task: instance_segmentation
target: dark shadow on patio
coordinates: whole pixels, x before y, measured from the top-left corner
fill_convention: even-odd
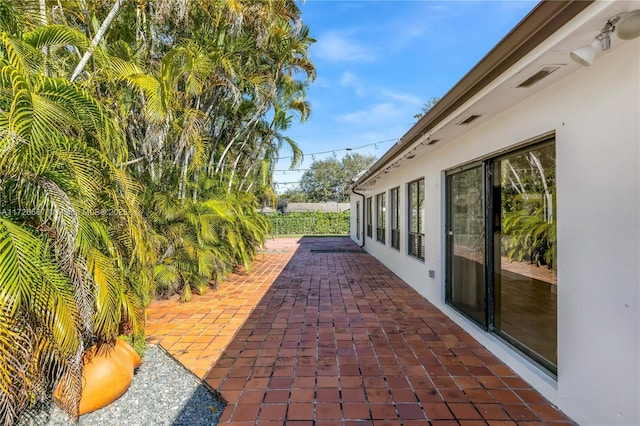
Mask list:
[[[302,239],[295,253],[205,378],[207,385],[219,390],[228,403],[220,423],[247,424],[340,424],[344,425],[391,424],[424,424],[428,422],[474,420],[483,423],[494,421],[572,424],[568,419],[506,366],[442,313],[375,259],[347,238],[324,238],[311,237]]]

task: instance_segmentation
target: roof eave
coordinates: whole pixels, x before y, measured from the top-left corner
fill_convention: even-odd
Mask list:
[[[595,0],[572,0],[570,1],[542,1],[488,53],[451,89],[393,146],[361,176],[350,186],[354,188],[364,183],[398,156],[402,151],[410,146],[453,113],[465,103],[536,47],[590,5]]]

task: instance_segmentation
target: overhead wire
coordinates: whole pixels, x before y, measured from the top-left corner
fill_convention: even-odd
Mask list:
[[[382,140],[355,147],[338,148],[325,151],[310,153],[304,155],[309,155],[312,157],[316,155],[320,155],[339,152],[342,151],[352,151],[357,150],[368,147],[395,141],[399,138],[394,138],[392,139]],[[287,156],[283,157],[278,157],[277,160],[290,159],[293,157],[291,156]]]

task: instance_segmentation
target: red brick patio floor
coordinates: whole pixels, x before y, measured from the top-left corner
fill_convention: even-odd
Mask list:
[[[574,424],[567,417],[463,330],[375,259],[346,238],[304,238],[270,241],[265,252],[247,275],[233,275],[218,288],[185,304],[172,300],[153,303],[148,312],[148,334],[150,343],[160,343],[165,349],[213,388],[219,390],[228,403],[220,423],[237,426],[248,425],[337,425],[493,425]]]

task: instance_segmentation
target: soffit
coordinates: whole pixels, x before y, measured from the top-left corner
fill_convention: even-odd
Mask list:
[[[586,8],[592,2],[542,2],[435,106],[365,173],[354,183],[354,187],[363,188],[371,186],[386,173],[420,157],[488,120],[528,97],[581,68],[568,57],[572,50],[590,43],[609,18],[617,14],[637,8],[639,2],[625,2],[597,2]],[[520,88],[516,86],[549,64],[559,68],[542,80],[527,88]],[[613,35],[611,51],[599,52],[597,60],[624,43]],[[457,125],[474,113],[482,116],[467,125]],[[441,140],[433,145],[428,145],[432,140]],[[542,26],[534,31],[536,24]]]

